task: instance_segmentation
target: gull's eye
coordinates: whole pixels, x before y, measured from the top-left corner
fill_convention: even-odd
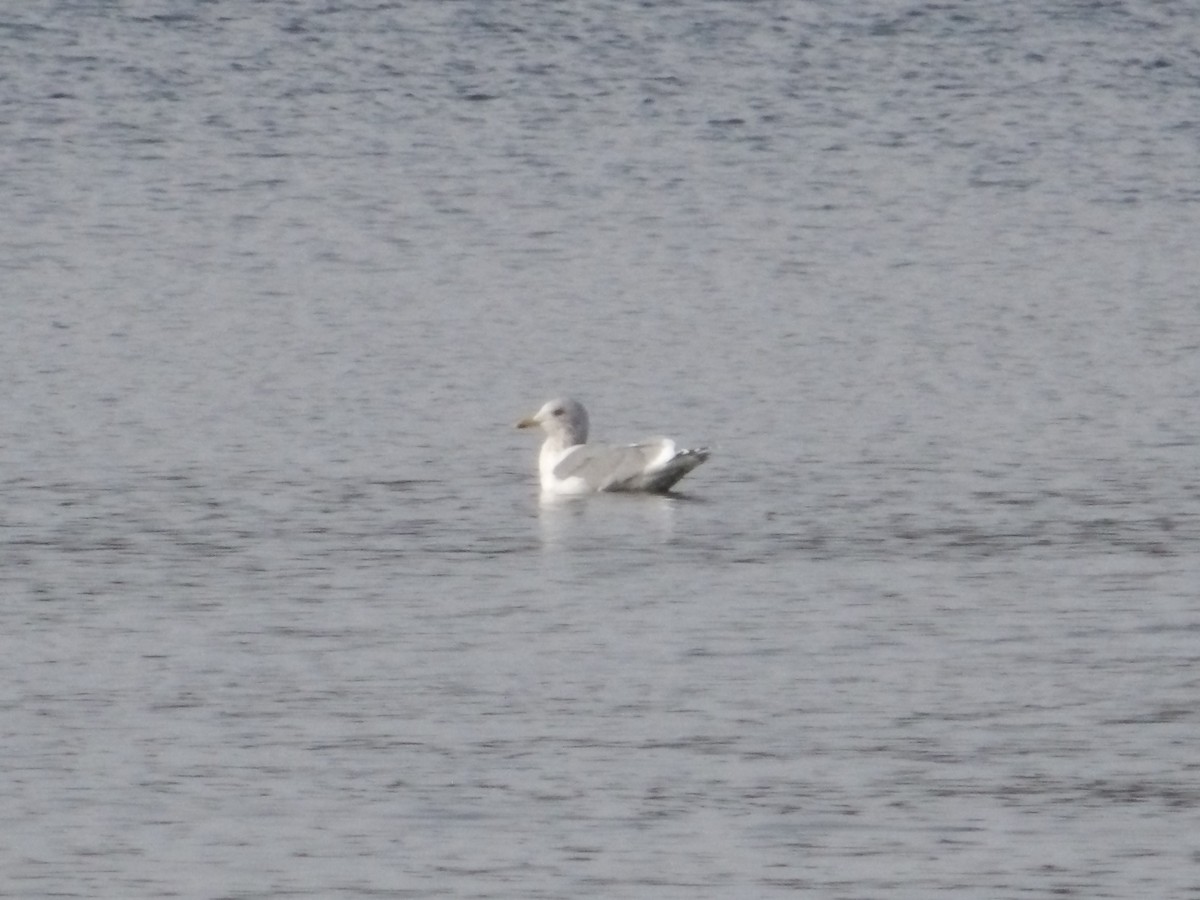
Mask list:
[[[561,407],[552,410],[552,415],[557,417],[561,417],[564,413],[564,409]]]

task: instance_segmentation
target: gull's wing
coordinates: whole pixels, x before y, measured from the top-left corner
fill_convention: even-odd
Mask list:
[[[676,451],[675,442],[666,438],[658,438],[636,444],[622,446],[580,445],[568,451],[555,467],[553,474],[558,479],[580,478],[591,491],[665,491],[708,456],[707,451],[699,450]]]

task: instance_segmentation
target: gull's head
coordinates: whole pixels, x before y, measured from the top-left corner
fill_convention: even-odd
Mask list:
[[[582,404],[575,400],[567,398],[548,401],[535,415],[523,419],[517,423],[516,428],[541,427],[549,437],[557,438],[564,447],[586,443],[588,428],[588,416]]]

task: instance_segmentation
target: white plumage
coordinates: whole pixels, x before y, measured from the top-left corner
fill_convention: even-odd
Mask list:
[[[517,428],[541,427],[547,433],[539,454],[539,476],[543,491],[554,494],[579,494],[603,491],[665,492],[690,471],[708,458],[708,449],[677,449],[674,441],[667,438],[655,438],[624,446],[587,444],[588,418],[585,408],[577,401],[565,398],[548,401],[537,413],[518,422]]]

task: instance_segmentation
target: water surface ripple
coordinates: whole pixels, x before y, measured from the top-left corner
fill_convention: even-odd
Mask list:
[[[26,3],[0,20],[4,319],[0,338],[0,665],[7,821],[0,897],[909,898],[1200,897],[1199,705],[1200,190],[1200,14],[1191,3],[665,3],[154,3]],[[715,449],[677,495],[538,504],[532,443],[512,422],[566,391],[587,402],[598,439],[666,434]]]

